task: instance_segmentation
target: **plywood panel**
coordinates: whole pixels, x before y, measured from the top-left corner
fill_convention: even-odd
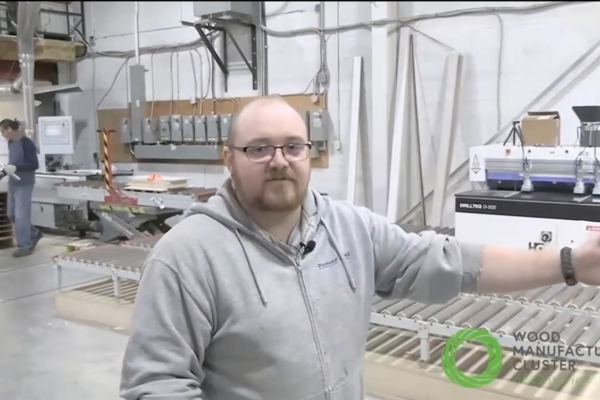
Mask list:
[[[209,115],[213,112],[217,114],[237,113],[247,104],[256,99],[256,97],[241,97],[228,99],[204,100],[194,105],[187,101],[159,101],[146,103],[146,117],[157,117],[176,114],[185,115]],[[100,129],[106,128],[115,130],[115,135],[119,137],[118,129],[121,119],[129,116],[129,109],[107,109],[98,111],[98,124]],[[323,98],[319,98],[317,103],[313,103],[310,95],[291,95],[282,97],[295,109],[311,111],[325,108]],[[111,140],[110,149],[113,163],[137,163],[129,145],[123,144],[116,140]],[[328,168],[328,151],[321,152],[321,157],[312,159],[312,168]],[[213,162],[202,160],[195,164],[222,164],[221,161]],[[165,160],[156,160],[155,163],[165,163]],[[194,163],[187,160],[181,164]],[[101,136],[98,143],[102,143]],[[145,164],[149,160],[144,160]]]

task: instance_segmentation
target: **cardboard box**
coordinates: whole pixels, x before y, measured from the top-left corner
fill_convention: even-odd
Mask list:
[[[561,122],[559,113],[555,111],[530,111],[521,121],[521,128],[523,137],[524,145],[529,146],[559,146],[560,144]]]

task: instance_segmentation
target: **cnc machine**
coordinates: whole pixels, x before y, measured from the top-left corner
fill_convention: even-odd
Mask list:
[[[517,123],[512,133],[518,138],[514,144],[496,144],[471,148],[469,178],[476,190],[457,194],[455,201],[456,236],[461,239],[486,243],[496,243],[538,249],[545,247],[558,248],[577,245],[596,232],[600,232],[600,143],[597,136],[600,125],[600,107],[572,107],[580,122],[578,129],[578,145],[568,146],[526,146],[519,143],[519,129]]]

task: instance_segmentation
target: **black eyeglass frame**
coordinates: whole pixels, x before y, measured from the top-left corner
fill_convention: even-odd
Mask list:
[[[309,156],[313,145],[311,141],[304,143],[289,143],[285,145],[280,146],[268,145],[257,145],[238,147],[240,146],[227,146],[233,149],[245,153],[245,154],[249,161],[260,163],[267,163],[271,161],[276,154],[277,150],[281,150],[282,154],[287,161],[292,163],[295,162],[300,162],[306,160]],[[291,145],[302,146],[306,146],[305,157],[301,159],[289,161],[284,150],[286,147]],[[255,160],[251,159],[248,153],[248,149],[256,149],[259,148],[266,148],[273,149],[273,153],[270,158],[260,161]]]

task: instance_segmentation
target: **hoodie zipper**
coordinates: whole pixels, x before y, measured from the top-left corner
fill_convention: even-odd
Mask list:
[[[300,284],[302,293],[308,310],[309,317],[314,339],[316,345],[323,378],[325,393],[325,400],[331,400],[331,388],[328,383],[325,361],[323,355],[323,350],[318,331],[311,302],[308,296],[308,293],[305,282],[301,265],[302,252],[300,252],[294,261],[294,266],[298,275],[298,279]]]

